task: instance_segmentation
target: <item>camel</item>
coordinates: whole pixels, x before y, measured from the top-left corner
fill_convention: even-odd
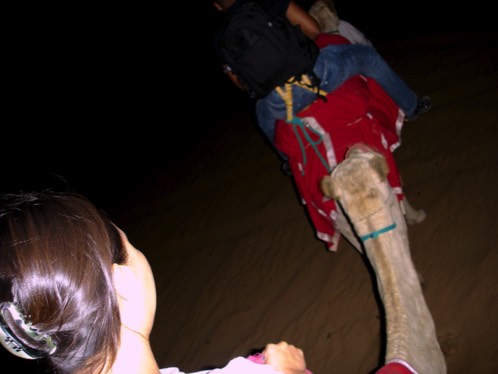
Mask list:
[[[386,178],[389,168],[384,156],[359,143],[351,147],[342,162],[335,166],[330,175],[325,175],[321,181],[321,189],[324,195],[337,201],[354,228],[354,234],[359,240],[376,275],[378,289],[385,310],[387,343],[384,363],[395,362],[403,362],[408,364],[415,373],[426,374],[435,374],[446,373],[445,360],[437,339],[434,322],[423,295],[419,279],[411,257],[406,226],[402,204],[395,196]],[[410,213],[417,215],[418,211],[414,210]]]
[[[326,101],[316,101],[307,109],[296,115],[303,121],[295,123],[278,122],[276,130],[276,146],[287,155],[294,182],[303,204],[306,208],[318,238],[326,244],[329,251],[338,251],[338,238],[344,237],[363,255],[369,260],[376,275],[378,288],[385,311],[387,339],[385,361],[386,365],[399,361],[411,366],[413,373],[426,374],[446,373],[446,364],[437,339],[434,322],[423,295],[419,278],[411,258],[406,224],[422,222],[426,216],[424,210],[413,208],[404,194],[399,173],[392,152],[399,145],[398,126],[403,123],[403,114],[375,82],[361,77],[354,77],[328,95]]]
[[[378,289],[385,312],[387,341],[384,360],[386,365],[397,362],[409,367],[411,372],[422,374],[446,374],[446,363],[437,339],[434,321],[424,298],[418,274],[412,262],[408,240],[407,225],[421,222],[427,217],[423,209],[414,209],[403,192],[402,183],[393,154],[401,143],[400,133],[404,123],[404,113],[374,80],[361,76],[357,76],[348,80],[334,91],[327,94],[326,100],[317,100],[307,108],[296,114],[292,121],[277,120],[275,146],[288,157],[288,162],[296,189],[314,227],[317,238],[325,243],[329,251],[337,252],[340,237],[344,237],[363,255],[367,257],[375,273]],[[311,15],[322,15],[317,19],[323,31],[328,27],[325,23],[334,11],[329,0],[317,0]]]

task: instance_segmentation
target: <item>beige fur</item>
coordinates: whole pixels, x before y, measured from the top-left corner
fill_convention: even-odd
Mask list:
[[[395,223],[395,228],[363,241],[363,248],[376,274],[378,290],[385,310],[387,344],[385,358],[386,363],[392,360],[403,360],[413,367],[419,374],[446,374],[446,363],[437,339],[434,321],[424,298],[418,276],[411,258],[405,221],[401,205],[393,193],[386,179],[388,170],[386,160],[379,154],[362,146],[352,148],[346,159],[335,167],[330,176],[326,176],[321,183],[323,193],[336,199],[346,213],[359,237],[381,230]]]

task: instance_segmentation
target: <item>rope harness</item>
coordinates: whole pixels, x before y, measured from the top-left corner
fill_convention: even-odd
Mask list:
[[[290,124],[299,143],[303,159],[303,166],[306,166],[307,162],[306,152],[304,142],[298,131],[300,130],[304,137],[306,142],[310,144],[328,173],[330,174],[331,170],[328,164],[318,149],[317,146],[322,143],[323,139],[320,133],[306,124],[300,117],[296,116],[293,109],[292,86],[294,85],[308,90],[317,94],[318,97],[326,100],[326,92],[313,85],[307,74],[303,75],[299,81],[294,77],[292,78],[284,85],[285,91],[280,86],[275,88],[277,92],[286,104],[286,123]],[[312,140],[307,130],[308,129],[318,136],[318,140],[316,141]],[[301,175],[304,176],[304,167],[301,171]]]
[[[395,229],[396,227],[396,223],[394,223],[390,225],[381,229],[377,230],[365,235],[361,236],[360,239],[364,242],[369,239],[374,239],[378,237],[382,234]]]

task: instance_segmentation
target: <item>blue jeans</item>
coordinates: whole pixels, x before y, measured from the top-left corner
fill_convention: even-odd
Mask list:
[[[383,88],[405,113],[406,117],[411,117],[416,110],[418,97],[392,69],[373,47],[359,44],[346,44],[344,45],[332,45],[322,48],[315,64],[314,72],[321,80],[320,88],[327,92],[333,91],[348,79],[359,74],[372,78]],[[259,99],[256,104],[256,114],[259,127],[273,146],[276,119],[286,119],[286,104],[277,92],[274,90],[263,98]],[[292,86],[293,109],[296,114],[317,99],[317,94],[296,86]],[[277,151],[280,157],[284,156]]]

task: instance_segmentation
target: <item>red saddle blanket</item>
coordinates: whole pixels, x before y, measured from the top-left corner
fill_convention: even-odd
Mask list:
[[[325,242],[329,251],[336,251],[340,237],[336,223],[337,207],[333,200],[324,196],[320,189],[320,180],[344,159],[347,151],[353,144],[363,143],[386,157],[390,170],[388,176],[388,180],[399,200],[403,198],[399,173],[392,153],[401,144],[400,135],[404,119],[404,113],[398,106],[373,79],[369,79],[362,76],[356,76],[347,81],[337,89],[327,95],[327,102],[319,99],[297,115],[305,122],[306,126],[290,124],[282,120],[276,122],[275,146],[288,156],[290,167],[302,202],[306,207],[318,238]]]

